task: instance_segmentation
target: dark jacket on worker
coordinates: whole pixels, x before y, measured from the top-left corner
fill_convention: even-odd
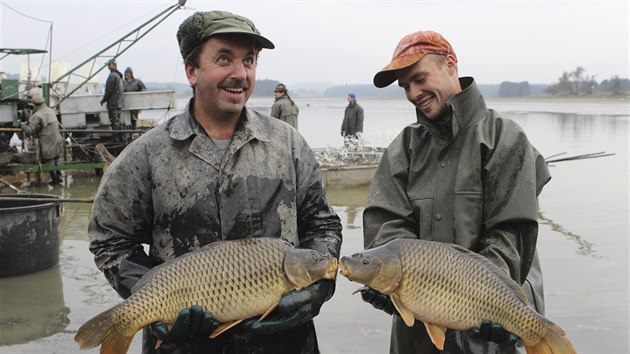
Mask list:
[[[115,290],[123,297],[128,297],[134,284],[150,268],[216,241],[260,237],[280,237],[299,247],[310,248],[339,257],[341,242],[341,222],[324,195],[319,166],[311,149],[297,131],[273,118],[248,109],[243,110],[240,123],[224,156],[192,115],[193,98],[185,111],[146,133],[129,145],[106,171],[96,196],[89,224],[90,249],[95,255],[95,261]],[[295,329],[278,335],[268,336],[255,335],[236,326],[213,340],[206,337],[194,338],[180,346],[170,343],[162,344],[161,353],[318,353],[314,322],[310,321]],[[143,353],[154,353],[155,338],[145,329]],[[143,244],[149,244],[149,255],[143,251]]]
[[[59,125],[55,111],[44,103],[37,106],[29,119],[29,124],[22,129],[26,134],[30,135],[38,139],[39,147],[40,161],[45,162],[59,158],[63,152],[64,144],[63,138],[60,132]]]
[[[124,92],[133,92],[146,91],[147,89],[145,85],[142,80],[134,78],[130,80],[123,79]]]
[[[104,94],[101,100],[101,104],[107,101],[107,106],[108,110],[117,109],[121,109],[123,106],[123,93],[124,87],[123,80],[124,82],[123,75],[116,69],[111,70],[106,82]]]
[[[531,305],[540,313],[544,312],[542,275],[536,254],[538,195],[550,178],[547,166],[542,156],[530,143],[522,129],[512,121],[501,117],[494,111],[486,108],[485,102],[472,78],[460,78],[463,90],[447,102],[453,117],[447,124],[435,124],[417,110],[417,123],[407,126],[386,150],[372,182],[364,217],[365,248],[373,248],[396,238],[415,238],[461,245],[488,258],[523,286]],[[393,317],[391,353],[439,353],[429,338],[422,322],[417,320],[413,327],[407,327],[399,315]],[[444,353],[509,353],[518,351],[514,346],[499,345],[470,338],[468,332],[447,330]]]
[[[341,129],[342,136],[355,136],[359,133],[363,133],[364,110],[356,101],[352,103],[349,103],[345,109],[344,118]]]

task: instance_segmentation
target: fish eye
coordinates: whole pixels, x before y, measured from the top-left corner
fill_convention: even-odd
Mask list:
[[[370,262],[368,258],[363,258],[362,262],[364,265],[368,265]]]
[[[318,252],[311,252],[311,257],[312,261],[316,262],[319,261],[320,257],[317,253]]]

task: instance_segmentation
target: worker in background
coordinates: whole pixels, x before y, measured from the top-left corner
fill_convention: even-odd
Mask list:
[[[100,102],[101,105],[107,101],[107,105],[108,115],[112,130],[121,130],[120,121],[120,112],[123,106],[123,91],[124,87],[123,82],[123,76],[117,68],[117,63],[114,59],[110,59],[107,63],[110,73],[106,81],[105,90],[103,97]],[[119,134],[114,134],[114,141],[120,141],[121,138]]]
[[[363,131],[364,109],[356,102],[356,95],[353,93],[349,93],[347,98],[348,102],[348,105],[345,109],[344,118],[341,129],[341,134],[344,138],[344,145],[346,148],[356,150],[359,145],[359,140]]]
[[[63,138],[60,132],[58,122],[55,111],[46,105],[43,97],[37,93],[32,96],[32,102],[35,107],[28,124],[21,122],[21,128],[26,136],[31,136],[37,139],[38,160],[46,164],[53,166],[58,166],[59,158],[63,152],[64,144]],[[48,185],[59,185],[63,182],[60,170],[51,170],[50,175],[51,179]]]
[[[131,67],[126,67],[124,74],[124,92],[138,92],[147,90],[145,85],[142,80],[135,78]],[[137,125],[137,121],[140,110],[130,110],[131,121],[131,125],[132,129],[135,129]]]
[[[287,88],[284,84],[280,83],[276,87],[274,91],[275,97],[275,101],[272,107],[271,112],[271,116],[279,119],[291,125],[297,130],[298,128],[298,117],[299,109],[293,100],[289,97]]]

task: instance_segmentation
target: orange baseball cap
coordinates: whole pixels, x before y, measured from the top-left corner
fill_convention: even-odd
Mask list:
[[[457,60],[456,54],[450,44],[443,36],[436,32],[430,31],[420,31],[410,34],[401,39],[394,51],[391,62],[375,75],[373,79],[374,85],[379,88],[385,87],[396,81],[395,71],[415,64],[427,54],[452,55]]]

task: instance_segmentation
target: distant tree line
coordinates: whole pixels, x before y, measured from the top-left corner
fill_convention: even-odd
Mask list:
[[[564,72],[557,82],[550,85],[544,84],[531,84],[527,81],[519,82],[504,81],[499,84],[477,84],[483,96],[487,98],[500,97],[519,97],[553,95],[560,96],[600,94],[605,93],[618,95],[630,92],[630,80],[616,75],[611,78],[598,83],[593,76],[587,75],[585,68],[579,67],[571,72]],[[367,98],[405,98],[404,91],[395,84],[382,89],[377,88],[370,84],[356,84],[350,85],[324,86],[321,90],[302,85],[288,86],[291,97],[308,97],[345,98],[349,92],[355,93],[358,99]],[[192,95],[191,85],[176,83],[161,83],[145,82],[149,90],[157,90],[172,89],[176,91],[178,95]],[[257,80],[254,89],[253,96],[273,97],[273,92],[276,86],[280,81],[268,79]]]
[[[554,83],[548,86],[545,92],[552,95],[572,96],[583,95],[591,95],[595,93],[609,93],[617,95],[622,94],[630,90],[630,80],[626,79],[622,79],[616,75],[609,80],[605,80],[601,83],[596,82],[594,75],[587,75],[586,70],[582,67],[578,67],[570,72],[563,72],[562,76]]]

